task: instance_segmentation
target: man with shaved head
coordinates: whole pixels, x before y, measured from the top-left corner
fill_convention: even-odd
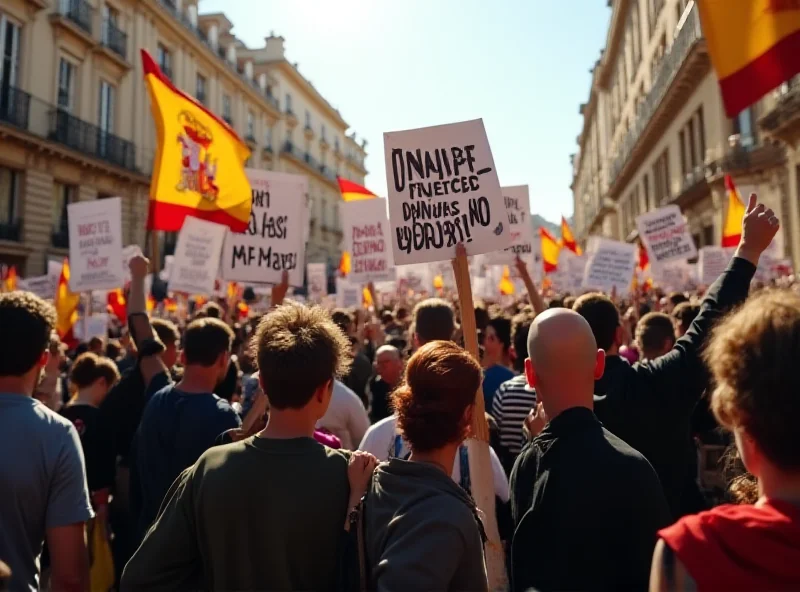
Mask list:
[[[395,347],[391,345],[383,345],[376,351],[375,360],[375,374],[369,382],[367,387],[370,406],[370,420],[375,423],[391,415],[389,407],[389,396],[399,383],[402,378],[404,368],[404,364],[401,352]]]
[[[513,590],[580,590],[593,589],[622,590],[647,588],[651,558],[659,530],[670,523],[668,507],[656,474],[644,457],[604,428],[593,412],[594,382],[604,374],[605,351],[598,347],[590,325],[582,316],[568,309],[551,309],[538,316],[530,327],[525,372],[529,385],[534,388],[549,421],[540,434],[524,447],[513,469],[511,479],[513,520],[516,526],[512,547]]]

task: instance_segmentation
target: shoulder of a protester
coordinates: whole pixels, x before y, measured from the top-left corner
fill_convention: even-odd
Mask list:
[[[397,419],[395,415],[391,415],[382,419],[370,426],[365,434],[365,441],[367,438],[378,439],[382,437],[389,438],[393,437],[396,431]]]
[[[536,391],[528,385],[527,380],[524,374],[513,377],[503,382],[498,389],[498,393],[519,392],[524,392],[531,393]]]
[[[42,403],[34,399],[31,408],[33,414],[37,419],[37,426],[36,428],[56,435],[65,434],[75,430],[72,421],[60,414],[52,410]]]
[[[644,474],[655,474],[648,460],[638,451],[621,439],[605,428],[603,428],[603,433],[606,440],[610,445],[613,450],[615,461],[619,466],[628,466],[632,469],[637,469]]]

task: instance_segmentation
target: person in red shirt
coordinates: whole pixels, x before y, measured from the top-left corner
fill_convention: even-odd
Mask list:
[[[756,296],[719,325],[705,355],[716,386],[712,396],[712,410],[720,423],[732,431],[744,465],[758,481],[758,501],[751,505],[725,505],[685,518],[659,532],[660,539],[654,554],[650,585],[651,591],[674,590],[800,590],[800,439],[795,435],[800,416],[800,378],[796,366],[800,351],[800,296],[792,292],[775,290]],[[761,205],[754,209],[753,198],[744,223],[745,244],[749,235],[768,244],[775,232],[749,232],[748,216],[753,215],[752,226],[778,228],[777,219]]]

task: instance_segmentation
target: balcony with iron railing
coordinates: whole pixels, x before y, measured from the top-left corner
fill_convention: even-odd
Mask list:
[[[56,17],[63,17],[76,25],[82,30],[89,35],[93,35],[93,19],[94,9],[88,1],[84,0],[57,0],[57,7]]]
[[[609,171],[609,192],[612,197],[617,194],[642,156],[640,148],[652,137],[656,137],[671,120],[673,115],[685,103],[685,99],[696,89],[696,83],[710,70],[710,64],[705,46],[696,5],[692,5],[675,38],[672,45],[660,62],[651,87],[643,101],[639,104],[634,122],[623,138]],[[690,58],[697,55],[696,61]]]
[[[115,22],[107,18],[102,22],[101,37],[101,44],[106,47],[125,60],[127,60],[127,34],[119,28]]]
[[[62,219],[57,230],[54,230],[51,234],[51,245],[56,248],[65,249],[69,249],[69,233],[68,224],[66,219]]]
[[[24,130],[28,128],[29,113],[30,109],[31,96],[26,92],[14,87],[10,86],[0,91],[0,122],[20,128]]]
[[[759,127],[774,137],[793,143],[796,137],[800,137],[800,76],[799,74],[785,84],[779,92],[779,96],[774,107],[759,120]]]
[[[18,219],[4,221],[0,222],[0,240],[19,242],[21,237],[22,220],[17,218]]]

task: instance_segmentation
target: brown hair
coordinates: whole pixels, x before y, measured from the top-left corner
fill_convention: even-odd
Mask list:
[[[179,342],[180,338],[180,333],[176,325],[170,321],[163,319],[152,319],[151,324],[154,331],[161,342],[166,346],[168,346]]]
[[[423,452],[437,449],[454,442],[461,442],[467,435],[468,425],[464,420],[464,411],[474,403],[476,394],[481,384],[481,368],[471,355],[451,341],[432,341],[421,347],[410,359],[406,369],[404,382],[392,395],[392,401],[397,417],[398,426],[413,450]]]
[[[578,298],[573,306],[573,310],[582,316],[589,324],[595,337],[598,347],[606,351],[611,348],[614,343],[617,329],[620,325],[619,311],[612,301],[602,293],[589,293]]]
[[[682,330],[688,330],[691,324],[700,312],[700,306],[697,304],[693,304],[690,302],[683,302],[674,307],[671,314],[672,318],[678,321]]]
[[[455,317],[453,308],[447,301],[432,297],[417,304],[413,312],[413,324],[420,343],[425,343],[436,340],[451,340],[455,329]]]
[[[350,342],[340,327],[334,323],[327,311],[319,307],[309,307],[292,304],[284,304],[263,316],[251,345],[253,357],[257,359],[262,384],[271,406],[277,409],[300,409],[308,403],[317,389],[333,379],[347,373],[352,362]]]
[[[190,323],[185,331],[183,349],[186,365],[198,365],[206,367],[213,366],[222,354],[230,353],[234,337],[234,333],[225,322],[216,318],[208,317],[194,320]]]
[[[761,293],[747,301],[739,310],[725,319],[715,330],[711,341],[705,353],[705,357],[716,384],[711,403],[712,411],[719,422],[727,428],[742,427],[756,442],[767,458],[781,469],[795,471],[800,469],[800,441],[796,436],[796,427],[800,414],[800,376],[797,372],[796,361],[800,355],[800,296],[786,290],[772,290]]]
[[[56,314],[53,306],[29,292],[15,291],[8,293],[0,294],[0,328],[3,333],[3,339],[0,339],[0,376],[21,376],[33,369],[51,343],[51,334],[56,324]]]
[[[671,317],[663,313],[657,312],[652,312],[643,316],[636,325],[635,334],[635,339],[643,354],[647,356],[655,350],[659,350],[663,347],[665,340],[675,341],[675,331]]]
[[[110,386],[116,383],[120,377],[119,372],[114,362],[107,358],[101,357],[93,353],[87,352],[79,356],[72,365],[69,378],[71,383],[78,388],[85,388],[90,386],[98,379],[105,379],[107,384]]]

